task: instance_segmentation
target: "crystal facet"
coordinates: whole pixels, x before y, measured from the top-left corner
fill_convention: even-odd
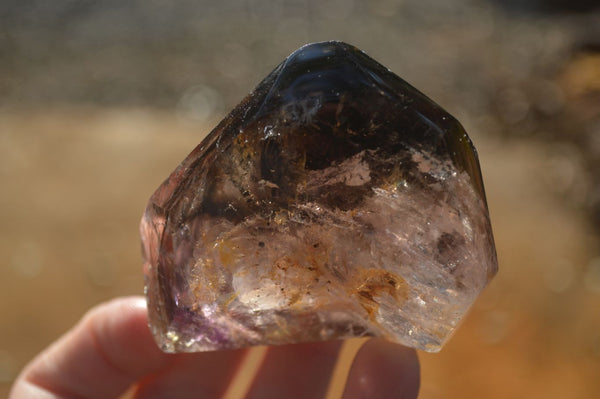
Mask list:
[[[160,347],[167,352],[191,352],[377,335],[419,349],[438,352],[482,289],[497,271],[497,262],[481,175],[475,149],[460,124],[431,100],[355,47],[338,41],[306,45],[292,54],[259,84],[210,134],[153,194],[143,217],[141,227],[150,327]]]

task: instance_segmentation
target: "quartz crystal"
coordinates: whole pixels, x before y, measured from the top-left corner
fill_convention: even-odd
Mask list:
[[[461,125],[434,102],[361,51],[343,42],[324,42],[304,46],[288,57],[201,142],[151,197],[141,223],[145,277],[150,327],[160,347],[166,352],[190,352],[368,336],[378,336],[426,351],[438,351],[498,268],[477,153]]]

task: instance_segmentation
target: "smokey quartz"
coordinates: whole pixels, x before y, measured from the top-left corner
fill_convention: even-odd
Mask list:
[[[368,336],[377,336],[427,351],[439,350],[498,267],[477,153],[459,122],[420,92],[355,47],[337,41],[305,45],[287,58],[202,141],[151,197],[141,223],[145,279],[151,329],[160,347],[167,352],[190,352]]]

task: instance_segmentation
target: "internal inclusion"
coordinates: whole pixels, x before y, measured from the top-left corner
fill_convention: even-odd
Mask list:
[[[354,47],[336,41],[306,45],[287,58],[188,156],[151,198],[141,224],[150,325],[159,346],[167,352],[200,351],[367,336],[378,336],[426,351],[438,351],[457,326],[462,317],[498,268],[477,153],[459,123],[420,92]]]

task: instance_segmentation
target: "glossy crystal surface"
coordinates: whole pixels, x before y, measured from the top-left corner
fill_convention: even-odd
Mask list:
[[[498,268],[477,153],[459,122],[427,97],[355,47],[338,41],[309,44],[293,53],[226,117],[153,194],[141,222],[145,277],[151,329],[161,349],[171,352],[202,351],[375,335],[426,351],[438,351]]]

